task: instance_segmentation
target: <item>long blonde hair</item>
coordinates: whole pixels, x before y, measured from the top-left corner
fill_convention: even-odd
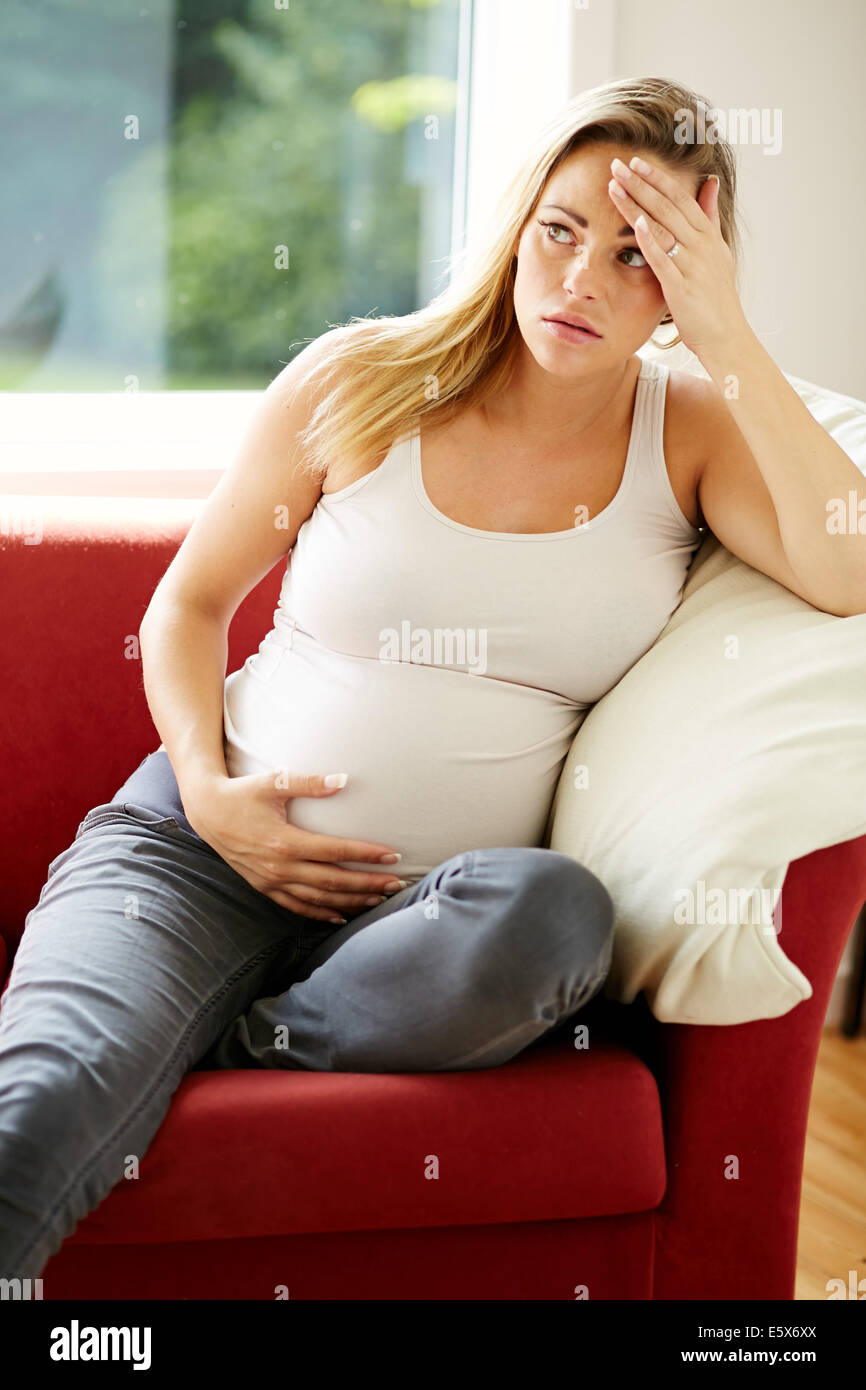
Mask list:
[[[471,403],[476,405],[508,383],[522,338],[513,307],[515,256],[521,234],[555,169],[577,149],[591,143],[616,143],[694,172],[697,189],[710,174],[719,176],[719,217],[723,236],[738,268],[740,243],[735,212],[736,172],[733,148],[726,142],[681,143],[684,110],[698,118],[697,105],[712,106],[705,98],[675,82],[657,77],[615,80],[580,93],[541,129],[490,219],[491,235],[470,261],[455,256],[456,272],[447,288],[424,307],[405,315],[374,318],[353,316],[332,338],[310,379],[326,378],[317,395],[318,403],[300,437],[305,470],[323,479],[330,458],[376,458],[423,418],[440,424]]]

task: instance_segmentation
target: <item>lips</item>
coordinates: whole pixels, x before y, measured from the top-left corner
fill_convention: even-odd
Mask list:
[[[556,316],[548,319],[548,321],[562,323],[568,326],[581,329],[597,337],[602,337],[588,321],[581,317],[569,316]]]
[[[586,320],[580,320],[576,323],[568,319],[551,319],[542,319],[543,325],[549,334],[560,341],[575,345],[588,345],[602,341],[602,336],[589,326],[584,326]]]

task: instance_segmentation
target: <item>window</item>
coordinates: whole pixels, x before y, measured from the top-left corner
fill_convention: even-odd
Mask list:
[[[444,287],[452,234],[460,99],[459,54],[466,0],[16,0],[7,0],[0,15],[0,101],[3,135],[3,255],[0,285],[0,386],[15,393],[71,393],[259,390],[305,342],[354,314],[408,313]]]
[[[408,313],[445,287],[450,255],[482,234],[524,139],[570,94],[577,54],[580,71],[601,63],[591,40],[601,17],[563,0],[6,0],[0,11],[0,245],[0,493],[207,497],[233,455],[260,392],[308,340],[352,316]]]

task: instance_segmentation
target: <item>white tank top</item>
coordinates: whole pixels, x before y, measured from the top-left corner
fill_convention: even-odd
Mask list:
[[[321,496],[289,555],[273,627],[243,667],[227,676],[224,691],[225,758],[231,777],[283,768],[296,773],[348,772],[347,786],[326,798],[296,798],[289,803],[289,822],[310,831],[379,842],[402,853],[397,875],[414,882],[450,856],[472,848],[539,845],[564,759],[585,714],[652,645],[681,599],[685,573],[702,534],[682,513],[670,483],[663,453],[663,423],[668,367],[645,359],[639,375],[625,470],[617,495],[601,513],[568,530],[535,534],[485,531],[459,523],[438,511],[424,491],[417,426],[397,439],[379,467],[336,492]],[[363,861],[343,860],[344,867],[382,868]]]

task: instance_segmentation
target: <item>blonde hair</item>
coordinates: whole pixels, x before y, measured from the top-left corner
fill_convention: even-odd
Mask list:
[[[508,384],[522,337],[513,306],[516,251],[524,228],[555,169],[576,150],[591,143],[615,143],[695,173],[696,192],[708,175],[717,175],[720,181],[718,206],[721,230],[738,270],[740,242],[735,213],[736,172],[733,148],[725,141],[693,143],[681,140],[684,113],[712,103],[680,84],[657,77],[616,80],[580,93],[541,129],[490,219],[491,235],[470,261],[452,258],[457,268],[449,286],[426,306],[403,316],[353,317],[346,325],[330,325],[334,331],[309,379],[325,378],[325,385],[317,394],[317,405],[300,436],[306,471],[323,478],[331,458],[369,459],[384,454],[396,439],[425,419],[440,424],[470,404],[478,404]]]

